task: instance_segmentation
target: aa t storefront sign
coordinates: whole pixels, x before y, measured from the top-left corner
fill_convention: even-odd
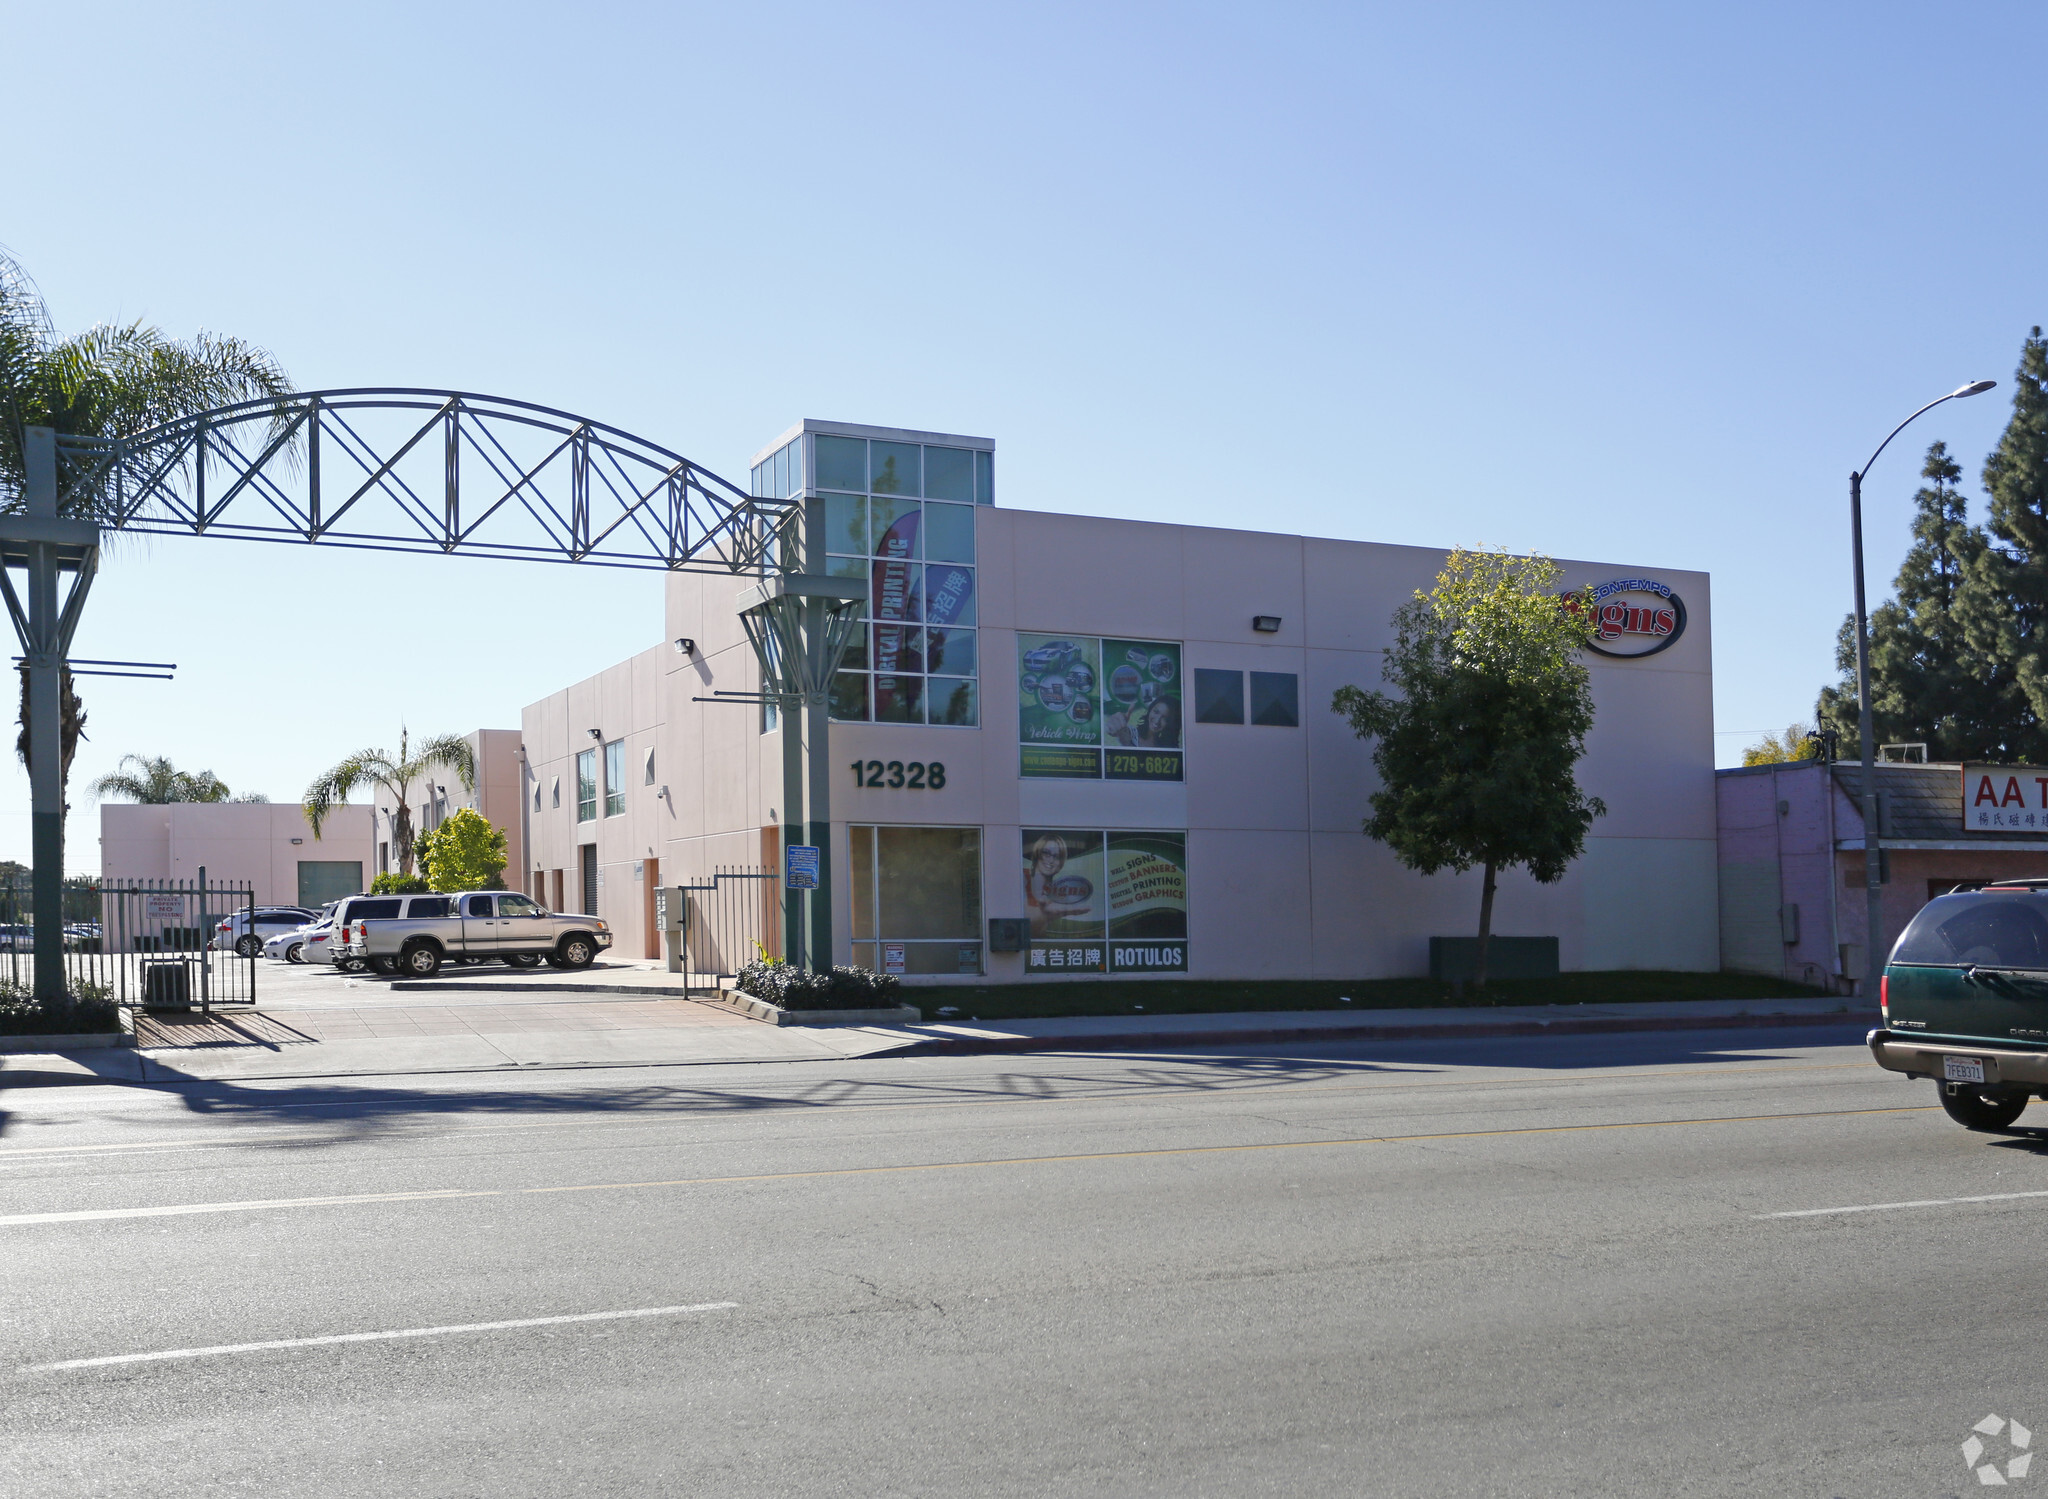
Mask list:
[[[2040,767],[1975,765],[1962,766],[1962,809],[1964,829],[1972,831],[2048,832],[2048,770]]]

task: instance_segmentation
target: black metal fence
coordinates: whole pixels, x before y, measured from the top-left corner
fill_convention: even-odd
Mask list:
[[[683,885],[686,902],[682,948],[685,988],[694,987],[693,980],[702,980],[707,988],[720,979],[734,978],[742,965],[765,953],[769,957],[779,956],[782,948],[782,892],[778,872],[771,867],[715,866],[710,881]]]
[[[98,996],[129,1007],[171,1010],[254,1005],[256,956],[235,953],[236,939],[251,931],[255,905],[250,883],[207,881],[203,873],[198,881],[128,881],[94,887],[67,883],[63,909],[66,986],[73,994]],[[0,989],[25,995],[34,991],[34,896],[26,878],[0,883]]]

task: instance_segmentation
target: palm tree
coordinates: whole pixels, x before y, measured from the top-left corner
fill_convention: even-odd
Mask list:
[[[372,784],[388,793],[397,805],[392,817],[392,851],[400,874],[413,873],[414,834],[409,804],[411,784],[438,764],[455,772],[467,792],[474,790],[476,769],[474,749],[460,736],[444,735],[424,739],[417,747],[409,747],[408,734],[402,727],[399,754],[394,758],[381,748],[358,751],[315,779],[304,794],[305,816],[318,840],[323,822],[335,806],[345,804],[352,789]]]
[[[100,325],[68,338],[58,335],[40,293],[20,265],[0,249],[0,509],[19,506],[26,481],[26,428],[48,426],[64,438],[109,439],[137,432],[161,422],[243,400],[287,397],[294,387],[271,354],[242,340],[206,334],[181,342],[142,322]],[[63,704],[61,781],[66,784],[85,715],[65,668],[60,700]],[[104,510],[111,496],[88,485],[65,492],[60,501],[74,515]],[[22,670],[19,754],[27,764],[29,736],[28,672]]]
[[[193,773],[177,770],[166,757],[149,757],[131,754],[123,756],[118,770],[92,781],[89,790],[96,799],[120,795],[138,803],[155,805],[185,802],[216,803],[234,800],[227,785],[209,770]]]
[[[42,297],[20,265],[0,249],[0,507],[18,504],[25,482],[25,428],[39,426],[54,429],[61,438],[110,439],[135,433],[166,421],[241,401],[267,398],[281,402],[294,387],[271,354],[243,340],[204,333],[182,342],[145,323],[102,324],[68,338],[57,335]],[[64,494],[63,505],[73,513],[90,513],[109,496],[73,489]],[[274,431],[282,431],[287,417],[280,403]]]

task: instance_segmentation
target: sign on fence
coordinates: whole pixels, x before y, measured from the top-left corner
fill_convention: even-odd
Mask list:
[[[185,897],[178,894],[148,893],[143,898],[144,909],[143,914],[146,919],[167,918],[173,919],[183,917],[185,910]]]

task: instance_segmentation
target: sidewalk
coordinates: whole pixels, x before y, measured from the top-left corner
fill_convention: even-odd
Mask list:
[[[356,984],[239,1015],[143,1017],[136,1048],[0,1056],[0,1088],[41,1084],[162,1083],[853,1059],[880,1056],[1212,1048],[1359,1040],[1450,1040],[1549,1035],[1825,1026],[1853,1039],[1878,1021],[1877,1012],[1851,1009],[1840,999],[1692,1001],[1624,1005],[1098,1016],[1019,1021],[804,1028],[770,1026],[720,1006],[684,999],[626,999],[590,983],[581,996],[497,981],[440,983],[446,1002],[425,1005],[406,984]]]

